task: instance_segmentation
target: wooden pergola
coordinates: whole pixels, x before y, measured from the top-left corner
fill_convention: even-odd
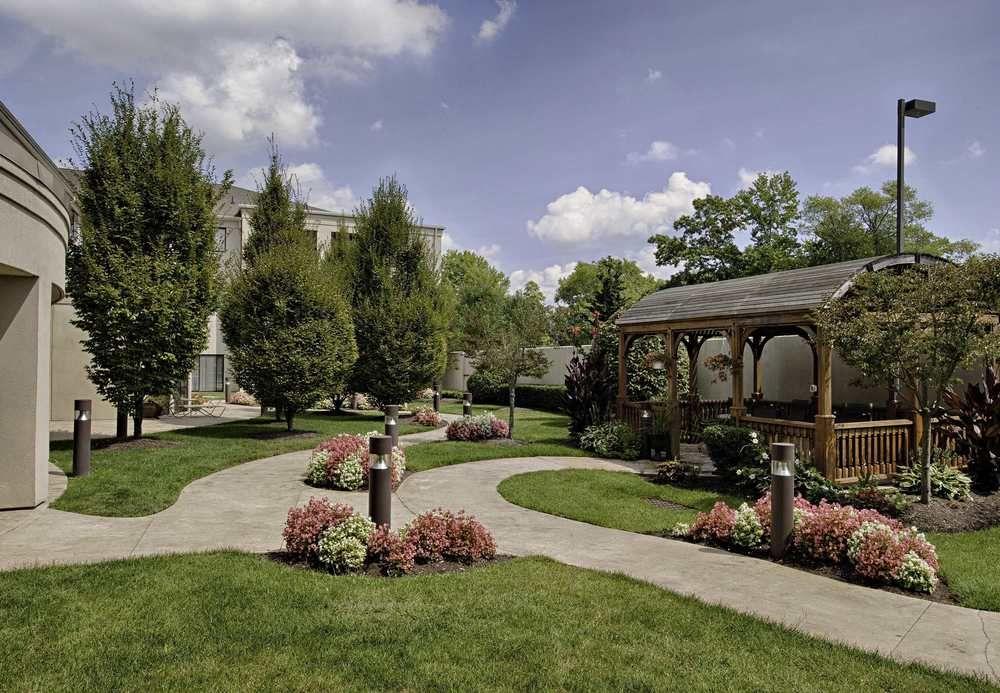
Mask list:
[[[865,474],[886,475],[894,473],[897,464],[905,464],[910,447],[919,436],[912,419],[890,418],[878,421],[836,422],[832,404],[832,349],[821,340],[812,316],[816,308],[847,293],[858,274],[924,263],[943,262],[940,258],[915,253],[863,259],[705,284],[668,288],[643,298],[619,318],[618,417],[638,429],[643,409],[668,408],[674,457],[678,456],[684,425],[700,418],[725,417],[760,432],[768,442],[792,442],[829,480],[852,481]],[[762,398],[763,378],[761,358],[768,342],[777,336],[797,336],[805,340],[813,352],[814,415],[807,421],[749,415],[744,397],[744,350],[747,345],[753,357],[753,392],[756,399]],[[700,349],[707,339],[721,336],[728,341],[732,370],[729,377],[733,391],[725,413],[720,402],[699,402],[696,396],[683,402],[678,397],[676,358],[680,345],[686,349],[692,371],[696,369]],[[626,356],[634,340],[647,336],[661,336],[666,347],[665,362],[668,373],[667,402],[630,402],[627,398]]]

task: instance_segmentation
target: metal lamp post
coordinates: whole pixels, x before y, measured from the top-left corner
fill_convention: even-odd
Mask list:
[[[463,416],[467,417],[472,415],[472,392],[464,392],[463,397]]]
[[[795,446],[790,443],[772,443],[770,447],[771,467],[771,518],[772,522],[771,541],[771,556],[777,560],[783,557],[792,534],[794,522],[794,476]]]
[[[904,192],[905,117],[920,118],[936,112],[936,102],[917,99],[906,100],[900,98],[897,102],[897,179],[896,202],[896,255],[903,254]]]
[[[441,397],[439,385],[436,381],[433,384],[433,409],[436,413],[440,411],[440,401]]]
[[[641,457],[648,460],[652,459],[651,439],[652,429],[652,415],[648,408],[644,407],[641,414],[640,424],[641,446],[642,444]]]
[[[369,444],[369,451],[372,459],[369,471],[369,517],[376,526],[383,525],[387,527],[391,526],[391,469],[389,465],[393,447],[392,439],[388,436],[371,436]]]
[[[390,437],[393,447],[397,446],[399,437],[398,430],[398,423],[399,405],[387,405],[384,410],[385,414],[384,426],[385,430],[385,435]]]
[[[91,418],[92,402],[88,399],[74,400],[73,456],[73,473],[75,477],[87,476],[90,470]]]

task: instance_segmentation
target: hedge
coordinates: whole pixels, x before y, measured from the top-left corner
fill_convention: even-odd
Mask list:
[[[559,413],[565,412],[566,389],[564,385],[526,385],[516,386],[516,406]],[[494,378],[477,373],[469,377],[468,387],[473,396],[473,402],[477,404],[509,405],[508,385],[498,383]]]

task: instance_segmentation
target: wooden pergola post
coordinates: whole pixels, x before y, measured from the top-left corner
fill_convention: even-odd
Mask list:
[[[666,364],[668,371],[668,404],[669,418],[671,454],[672,459],[679,459],[681,430],[679,399],[678,395],[677,342],[673,330],[667,330],[663,337],[666,354]]]
[[[827,479],[836,480],[836,465],[837,467],[835,436],[835,417],[832,411],[832,347],[818,335],[816,349],[817,355],[817,413],[815,417],[814,463],[817,468]]]
[[[730,354],[732,365],[731,379],[732,389],[731,415],[733,419],[738,420],[745,415],[743,392],[743,367],[744,329],[739,325],[734,323],[729,330]]]
[[[627,369],[626,358],[628,339],[626,335],[623,331],[619,330],[618,361],[618,388],[617,407],[619,419],[623,419],[625,414],[625,405],[627,401]]]

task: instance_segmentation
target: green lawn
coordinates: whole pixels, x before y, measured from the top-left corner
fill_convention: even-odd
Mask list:
[[[407,468],[413,471],[421,471],[437,467],[484,459],[541,456],[586,456],[590,454],[572,445],[568,438],[568,416],[528,409],[517,408],[515,414],[514,439],[524,444],[514,445],[501,445],[484,442],[467,442],[451,441],[426,443],[409,447],[407,451]]]
[[[596,470],[560,470],[531,472],[506,478],[498,487],[500,494],[511,503],[550,514],[607,527],[642,533],[661,533],[670,529],[678,522],[690,522],[697,512],[709,510],[715,502],[722,500],[735,507],[741,503],[742,499],[705,490],[653,484],[633,473]],[[678,509],[657,507],[649,502],[652,497],[687,507]]]
[[[440,413],[461,415],[464,413],[462,400],[442,399],[439,408]],[[498,416],[502,413],[498,411],[498,405],[487,405],[473,404],[473,414],[477,415],[485,413],[497,411]],[[432,408],[433,404],[432,400],[417,400],[411,403],[411,408],[416,409],[425,407]]]
[[[155,513],[173,504],[184,487],[196,479],[240,463],[293,451],[312,448],[324,438],[341,433],[362,433],[383,428],[383,414],[305,414],[295,418],[295,429],[299,431],[315,431],[319,436],[266,439],[259,436],[282,433],[286,424],[265,418],[185,429],[151,435],[147,438],[175,443],[171,447],[93,451],[90,476],[78,478],[70,477],[67,492],[52,505],[57,509],[93,515],[124,517],[141,516]],[[72,468],[72,441],[60,441],[51,443],[50,459],[69,474]],[[401,427],[402,434],[428,429],[408,424]]]
[[[245,554],[223,553],[137,559],[87,566],[21,570],[0,575],[0,690],[207,690],[628,690],[783,691],[798,690],[961,691],[984,690],[985,682],[895,662],[809,637],[620,576],[582,570],[542,559],[519,559],[461,573],[394,579],[339,577],[289,567]]]
[[[943,574],[947,579],[949,588],[957,595],[963,605],[983,610],[1000,611],[1000,527],[980,531],[950,534],[941,533],[929,535],[929,539],[937,548]]]

